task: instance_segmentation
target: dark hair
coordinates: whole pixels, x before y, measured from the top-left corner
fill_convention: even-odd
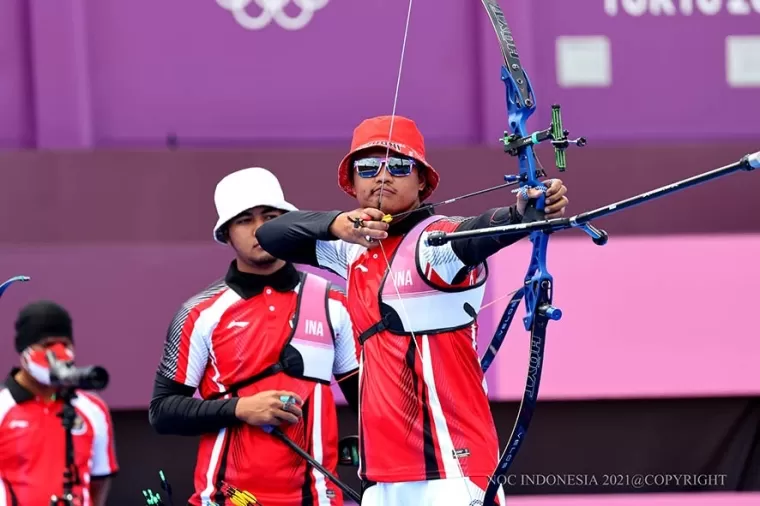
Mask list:
[[[229,225],[231,220],[226,222],[217,230],[216,235],[216,239],[222,242],[227,243],[229,240]]]

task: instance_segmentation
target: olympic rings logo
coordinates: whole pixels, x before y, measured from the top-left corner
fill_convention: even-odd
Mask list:
[[[234,18],[240,25],[249,30],[258,30],[264,28],[273,20],[283,28],[287,30],[300,30],[308,24],[316,11],[326,6],[329,0],[292,0],[300,10],[299,14],[292,16],[283,11],[291,0],[216,0],[218,5],[232,13]],[[248,12],[251,3],[255,4],[261,12],[257,15],[253,15]]]

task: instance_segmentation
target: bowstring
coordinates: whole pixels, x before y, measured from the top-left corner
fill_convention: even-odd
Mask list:
[[[387,160],[390,155],[390,148],[397,107],[404,60],[413,3],[413,0],[409,0],[402,45],[401,55],[398,70],[393,102],[391,118],[389,128],[389,135],[386,152],[386,162],[381,166],[382,176],[378,204],[378,208],[382,213],[382,205],[383,191],[386,179],[387,171]],[[396,278],[393,272],[381,239],[378,243],[386,265],[386,268],[392,280],[394,289],[399,300],[406,322],[409,327],[410,320],[397,285]],[[411,330],[411,335],[415,348],[422,364],[423,359],[421,350],[417,342],[415,333]]]
[[[480,306],[480,311],[482,311],[487,308],[508,297],[510,297],[516,294],[521,288],[517,289],[493,299],[487,303]]]
[[[393,102],[391,118],[389,129],[389,135],[386,153],[386,161],[384,166],[381,165],[382,174],[380,194],[378,204],[378,209],[382,211],[382,202],[384,185],[386,180],[387,168],[387,160],[390,154],[390,147],[398,102],[399,92],[404,60],[413,3],[413,0],[409,0],[402,44],[401,55],[398,70]]]
[[[383,191],[388,170],[387,161],[390,155],[390,150],[393,130],[398,102],[404,60],[413,3],[414,0],[409,0],[402,44],[401,55],[398,70],[391,117],[389,128],[389,134],[384,165],[381,165],[382,176],[378,202],[378,208],[382,213],[382,201],[384,193]],[[412,341],[420,361],[420,366],[423,367],[423,378],[424,376],[424,361],[422,351],[417,340],[416,334],[412,329],[411,322],[409,316],[397,285],[397,280],[392,269],[388,256],[384,248],[383,242],[381,239],[378,243],[386,265],[387,273],[391,278],[395,292],[400,304],[402,312],[406,322],[409,327]],[[458,469],[461,478],[465,480],[465,485],[470,501],[473,502],[473,498],[467,478],[464,473],[456,451],[453,451],[453,457]]]

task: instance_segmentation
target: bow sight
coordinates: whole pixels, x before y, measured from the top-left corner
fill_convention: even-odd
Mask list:
[[[522,148],[538,144],[550,139],[555,151],[555,164],[559,172],[564,172],[567,168],[565,151],[571,144],[583,148],[586,144],[586,140],[583,136],[574,140],[568,139],[569,131],[564,129],[561,116],[561,106],[555,103],[552,107],[552,121],[550,127],[545,130],[533,133],[529,136],[521,137],[516,134],[509,134],[509,131],[505,131],[503,136],[499,141],[503,143],[505,152],[513,156],[519,156]],[[544,177],[546,174],[541,167],[538,172],[539,177]],[[501,79],[505,80],[505,74],[504,72]]]

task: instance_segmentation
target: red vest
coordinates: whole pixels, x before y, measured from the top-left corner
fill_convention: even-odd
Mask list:
[[[349,312],[357,334],[363,335],[360,410],[360,477],[379,482],[402,482],[491,475],[498,459],[498,439],[493,423],[476,347],[477,322],[475,312],[481,305],[487,272],[485,265],[477,267],[455,284],[446,283],[433,269],[428,270],[426,259],[418,260],[418,241],[426,227],[447,232],[453,232],[459,224],[446,218],[431,217],[418,224],[405,236],[392,236],[382,241],[381,246],[363,251],[348,267],[347,286]],[[450,250],[442,249],[431,254],[453,255]],[[393,277],[388,281],[387,254]]]
[[[283,424],[280,428],[303,449],[320,458],[326,468],[336,471],[337,422],[330,384],[335,352],[334,335],[329,316],[329,282],[318,276],[303,273],[298,293],[274,291],[268,288],[251,299],[243,300],[231,289],[225,288],[218,294],[196,306],[198,314],[188,331],[210,341],[209,361],[201,384],[202,397],[208,399],[234,395],[249,396],[264,390],[287,390],[295,392],[304,399],[304,418],[296,424]],[[220,482],[249,491],[264,504],[302,504],[306,486],[316,502],[319,488],[326,488],[328,497],[336,494],[335,489],[320,476],[311,474],[302,459],[280,441],[256,427],[239,425],[201,436],[195,473],[195,492],[189,502],[199,506],[206,500],[221,501],[218,486]]]
[[[304,274],[301,287],[297,297],[295,313],[289,323],[292,330],[282,350],[278,361],[255,374],[226,386],[223,391],[214,392],[205,398],[210,399],[220,398],[231,392],[235,393],[241,389],[281,372],[295,378],[309,380],[330,385],[335,352],[334,343],[335,338],[328,314],[329,281],[317,276]],[[196,397],[202,397],[197,392]]]

